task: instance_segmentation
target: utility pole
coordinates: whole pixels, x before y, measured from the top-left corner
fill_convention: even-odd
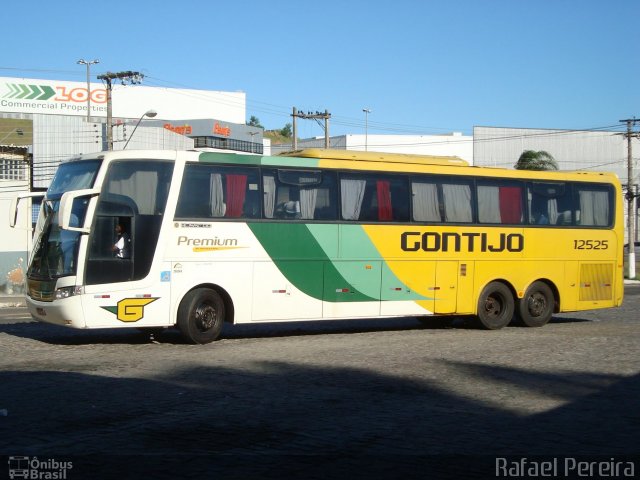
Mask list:
[[[293,124],[292,131],[293,139],[292,148],[294,151],[297,150],[297,129],[296,125],[297,115],[297,111],[296,107],[293,107],[292,114],[293,120]]]
[[[628,202],[628,216],[627,220],[628,236],[628,277],[634,280],[636,276],[635,261],[635,255],[636,199],[638,194],[635,190],[633,172],[632,145],[632,138],[638,138],[639,134],[632,132],[632,127],[640,121],[636,117],[619,121],[627,124],[627,131],[624,135],[627,139],[628,144],[627,147],[628,153],[627,164],[628,173],[626,198]]]
[[[112,81],[116,79],[121,81],[122,85],[131,84],[133,85],[141,83],[144,75],[138,72],[130,71],[125,71],[116,73],[108,72],[104,75],[100,75],[96,78],[105,81],[107,93],[107,147],[109,151],[113,151],[113,131],[112,108]]]
[[[293,107],[293,111],[292,115],[293,119],[293,150],[297,150],[297,137],[296,118],[309,119],[314,119],[324,129],[325,135],[325,148],[328,149],[329,147],[329,120],[331,115],[326,109],[324,113],[316,111],[315,113],[310,112],[304,113],[297,111],[296,107]],[[320,119],[324,119],[324,128],[320,122]]]

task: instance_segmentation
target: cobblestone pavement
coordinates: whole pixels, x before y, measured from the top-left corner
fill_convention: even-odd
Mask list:
[[[261,478],[328,477],[326,470],[334,468],[338,478],[350,466],[391,477],[404,471],[416,473],[426,457],[436,463],[463,455],[485,455],[492,463],[496,456],[571,456],[600,455],[608,458],[640,454],[640,285],[627,286],[624,305],[618,309],[557,315],[543,329],[511,327],[498,331],[482,331],[460,318],[450,326],[424,326],[415,319],[375,320],[237,326],[224,329],[222,340],[206,346],[185,345],[176,331],[167,331],[157,338],[132,330],[79,331],[28,321],[19,308],[11,310],[0,322],[0,455],[37,456],[41,458],[73,458],[77,469],[66,478],[81,478],[82,465],[99,465],[98,458],[119,465],[120,459],[143,458],[143,467],[162,474],[164,462],[196,468],[191,478],[209,477],[212,465],[234,471],[241,466]],[[447,460],[448,466],[481,478],[487,471],[469,470],[463,461]]]

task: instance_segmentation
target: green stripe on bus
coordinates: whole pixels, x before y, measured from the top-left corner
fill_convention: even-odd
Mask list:
[[[382,268],[381,275],[381,284],[370,282],[366,284],[368,289],[361,287],[365,294],[370,294],[377,288],[376,297],[385,300],[424,300],[428,298],[412,291],[400,278],[395,275],[365,230],[359,225],[340,224],[340,258],[359,259],[367,263],[372,263],[372,268],[379,264]],[[353,283],[363,280],[353,275],[358,273],[362,274],[362,269],[353,269],[348,273],[343,270],[349,268],[349,262],[340,262],[337,269]],[[396,295],[391,295],[388,289],[389,285],[403,289],[401,299]]]
[[[300,223],[247,223],[251,230],[283,275],[297,288],[311,297],[327,301],[344,301],[355,302],[379,300],[379,295],[368,295],[353,286],[352,282],[341,274],[309,229],[307,225]],[[317,265],[317,261],[323,263],[323,276],[309,274],[312,268],[304,268],[305,263],[310,267],[310,263]],[[325,289],[329,294],[333,285],[340,289],[347,289],[349,294],[336,298],[332,295],[325,294]],[[329,228],[338,228],[330,224]]]
[[[318,168],[319,164],[319,159],[308,158],[290,157],[262,157],[262,165],[267,166],[278,166],[279,168],[286,169],[290,167],[309,168]]]
[[[263,157],[256,155],[247,155],[228,153],[222,153],[204,152],[199,155],[198,161],[206,163],[216,163],[223,164],[227,163],[231,164],[250,165],[260,165]]]
[[[229,153],[202,152],[199,156],[198,161],[205,163],[212,163],[227,164],[276,166],[285,169],[293,167],[312,168],[318,168],[319,160],[317,159],[290,157],[275,157],[256,155],[248,155]]]

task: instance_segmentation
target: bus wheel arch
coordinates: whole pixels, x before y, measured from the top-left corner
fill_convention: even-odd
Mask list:
[[[505,281],[499,280],[494,280],[485,285],[478,298],[477,312],[476,316],[483,328],[491,330],[495,330],[500,329],[508,325],[512,320],[515,310],[515,293],[513,287]]]
[[[178,307],[176,323],[183,336],[191,343],[204,344],[216,340],[220,335],[224,323],[233,320],[233,307],[228,293],[215,285],[199,285],[188,291],[182,298]]]
[[[531,283],[527,288],[522,298],[518,300],[516,308],[516,313],[519,323],[529,327],[540,327],[545,325],[550,319],[553,313],[559,311],[559,298],[557,289],[554,284],[543,279],[539,279]]]

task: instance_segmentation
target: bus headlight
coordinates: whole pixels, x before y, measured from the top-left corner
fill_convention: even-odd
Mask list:
[[[64,299],[73,296],[83,294],[84,290],[83,286],[70,286],[68,287],[63,287],[56,289],[55,294],[55,300]]]

